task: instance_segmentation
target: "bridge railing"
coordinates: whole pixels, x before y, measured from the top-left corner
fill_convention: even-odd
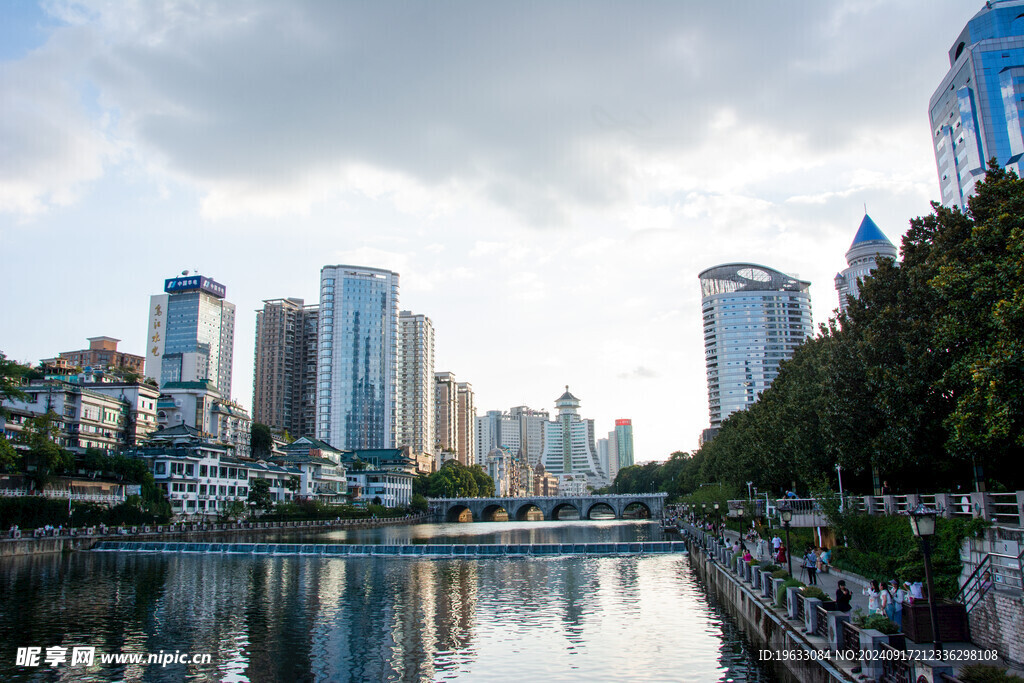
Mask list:
[[[991,493],[983,492],[961,493],[910,494],[875,496],[844,496],[842,503],[843,509],[861,512],[871,515],[904,514],[920,504],[935,508],[946,518],[983,518],[1000,526],[1024,528],[1024,491],[1003,493]],[[775,516],[779,504],[786,503],[790,505],[795,517],[805,515],[820,515],[824,512],[815,498],[782,498],[768,501],[767,516]],[[766,500],[728,500],[728,510],[742,510],[755,516],[766,516]]]

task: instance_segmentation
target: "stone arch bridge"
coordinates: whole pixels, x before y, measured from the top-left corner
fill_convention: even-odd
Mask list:
[[[465,498],[434,498],[428,499],[430,513],[437,519],[448,521],[459,521],[468,510],[474,521],[494,521],[501,511],[506,512],[510,520],[526,521],[531,511],[538,510],[546,521],[558,519],[561,513],[575,510],[581,519],[592,519],[592,515],[599,512],[610,513],[617,519],[622,519],[627,508],[631,507],[642,515],[652,519],[660,519],[663,515],[667,493],[635,494],[578,496]]]

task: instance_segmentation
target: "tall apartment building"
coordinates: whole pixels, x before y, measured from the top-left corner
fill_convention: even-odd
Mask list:
[[[305,305],[302,298],[266,299],[262,309],[257,310],[253,390],[253,420],[280,430],[286,430],[295,438],[313,435],[315,431],[318,333],[319,308],[315,305]]]
[[[532,409],[526,406],[517,406],[510,409],[510,414],[514,420],[518,421],[520,432],[521,455],[525,458],[531,466],[535,466],[540,462],[543,454],[546,427],[550,417],[549,411]]]
[[[145,357],[118,351],[117,347],[120,340],[112,337],[101,336],[99,337],[88,338],[89,348],[83,350],[60,352],[58,357],[73,366],[84,369],[88,367],[98,371],[109,368],[124,368],[138,374],[143,373]]]
[[[340,450],[394,448],[396,434],[396,392],[399,274],[387,270],[343,265],[322,267],[319,315],[318,352],[317,438]]]
[[[557,417],[546,426],[545,448],[542,458],[545,471],[559,478],[559,491],[563,492],[570,489],[563,487],[563,483],[573,482],[578,483],[581,477],[585,477],[588,484],[594,488],[609,484],[607,473],[601,468],[594,443],[593,420],[583,419],[577,414],[581,402],[567,390],[556,400]]]
[[[396,425],[397,429],[396,446],[400,448],[408,446],[414,454],[429,454],[435,452],[436,389],[434,375],[434,331],[430,317],[401,310],[399,317],[399,341],[396,400]]]
[[[457,448],[457,426],[458,422],[457,383],[453,372],[434,372],[435,390],[435,451],[438,455],[443,451],[455,452]]]
[[[147,332],[146,375],[157,380],[161,386],[173,382],[189,382],[207,380],[213,382],[221,395],[227,397],[231,395],[235,314],[235,306],[224,299],[227,289],[210,278],[185,273],[182,277],[165,279],[164,294],[153,295],[150,300],[149,324]]]
[[[990,0],[964,27],[948,51],[950,67],[929,101],[929,118],[943,204],[963,209],[977,182],[983,178],[989,159],[994,157],[999,165],[1021,174],[1024,155],[1024,0]]]
[[[702,291],[702,308],[711,429],[718,428],[729,415],[752,405],[763,390],[769,387],[778,374],[780,362],[791,357],[794,351],[813,332],[809,283],[757,264],[731,263],[707,269],[699,275]]]
[[[888,258],[893,260],[897,259],[897,249],[886,237],[866,213],[846,255],[848,267],[835,277],[835,287],[838,292],[840,313],[845,311],[851,298],[859,298],[860,281],[877,268],[879,258]]]
[[[458,459],[465,465],[484,464],[476,455],[475,450],[475,443],[476,411],[474,403],[474,394],[471,383],[460,381],[457,385],[456,408],[456,451]]]

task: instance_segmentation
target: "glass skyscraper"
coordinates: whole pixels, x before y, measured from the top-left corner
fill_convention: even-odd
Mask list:
[[[151,296],[149,323],[147,334],[146,375],[158,380],[160,387],[172,382],[186,382],[208,380],[214,383],[221,396],[229,398],[231,394],[235,306],[225,300],[226,288],[210,278],[186,274],[181,277],[166,279],[164,294]]]
[[[617,463],[616,470],[634,465],[633,438],[632,424],[631,419],[616,419],[615,426],[616,461]]]
[[[321,280],[317,376],[317,437],[339,449],[395,448],[396,427],[396,361],[398,334],[398,274],[387,270],[343,265],[322,267]]]
[[[699,275],[702,291],[702,309],[711,429],[717,429],[729,415],[752,405],[778,374],[780,362],[791,357],[794,351],[813,331],[809,290],[810,283],[757,264],[733,263],[710,268]]]
[[[1000,165],[1021,174],[1021,161],[1024,156],[1024,0],[990,0],[967,24],[953,43],[948,53],[950,68],[931,98],[929,104],[929,116],[943,204],[964,208],[976,182],[982,179],[989,159],[994,157]]]

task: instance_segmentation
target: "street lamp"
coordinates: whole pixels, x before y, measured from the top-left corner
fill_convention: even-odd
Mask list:
[[[720,504],[716,501],[714,504],[715,515],[716,535],[717,536],[720,529],[719,524],[719,512]],[[723,538],[724,541],[724,534],[722,534]]]
[[[842,512],[843,510],[843,490],[841,474],[841,466],[838,462],[836,465],[836,470],[838,475],[839,495],[840,493],[839,511]]]
[[[943,650],[938,631],[934,589],[930,563],[930,537],[934,535],[937,512],[934,508],[929,508],[920,503],[915,509],[909,511],[910,521],[914,537],[920,538],[924,560],[925,575],[928,593],[928,601],[934,646],[937,651]]]
[[[790,525],[793,515],[792,507],[790,503],[785,500],[777,505],[786,534],[787,563],[789,575],[792,577],[792,550],[790,544]]]

